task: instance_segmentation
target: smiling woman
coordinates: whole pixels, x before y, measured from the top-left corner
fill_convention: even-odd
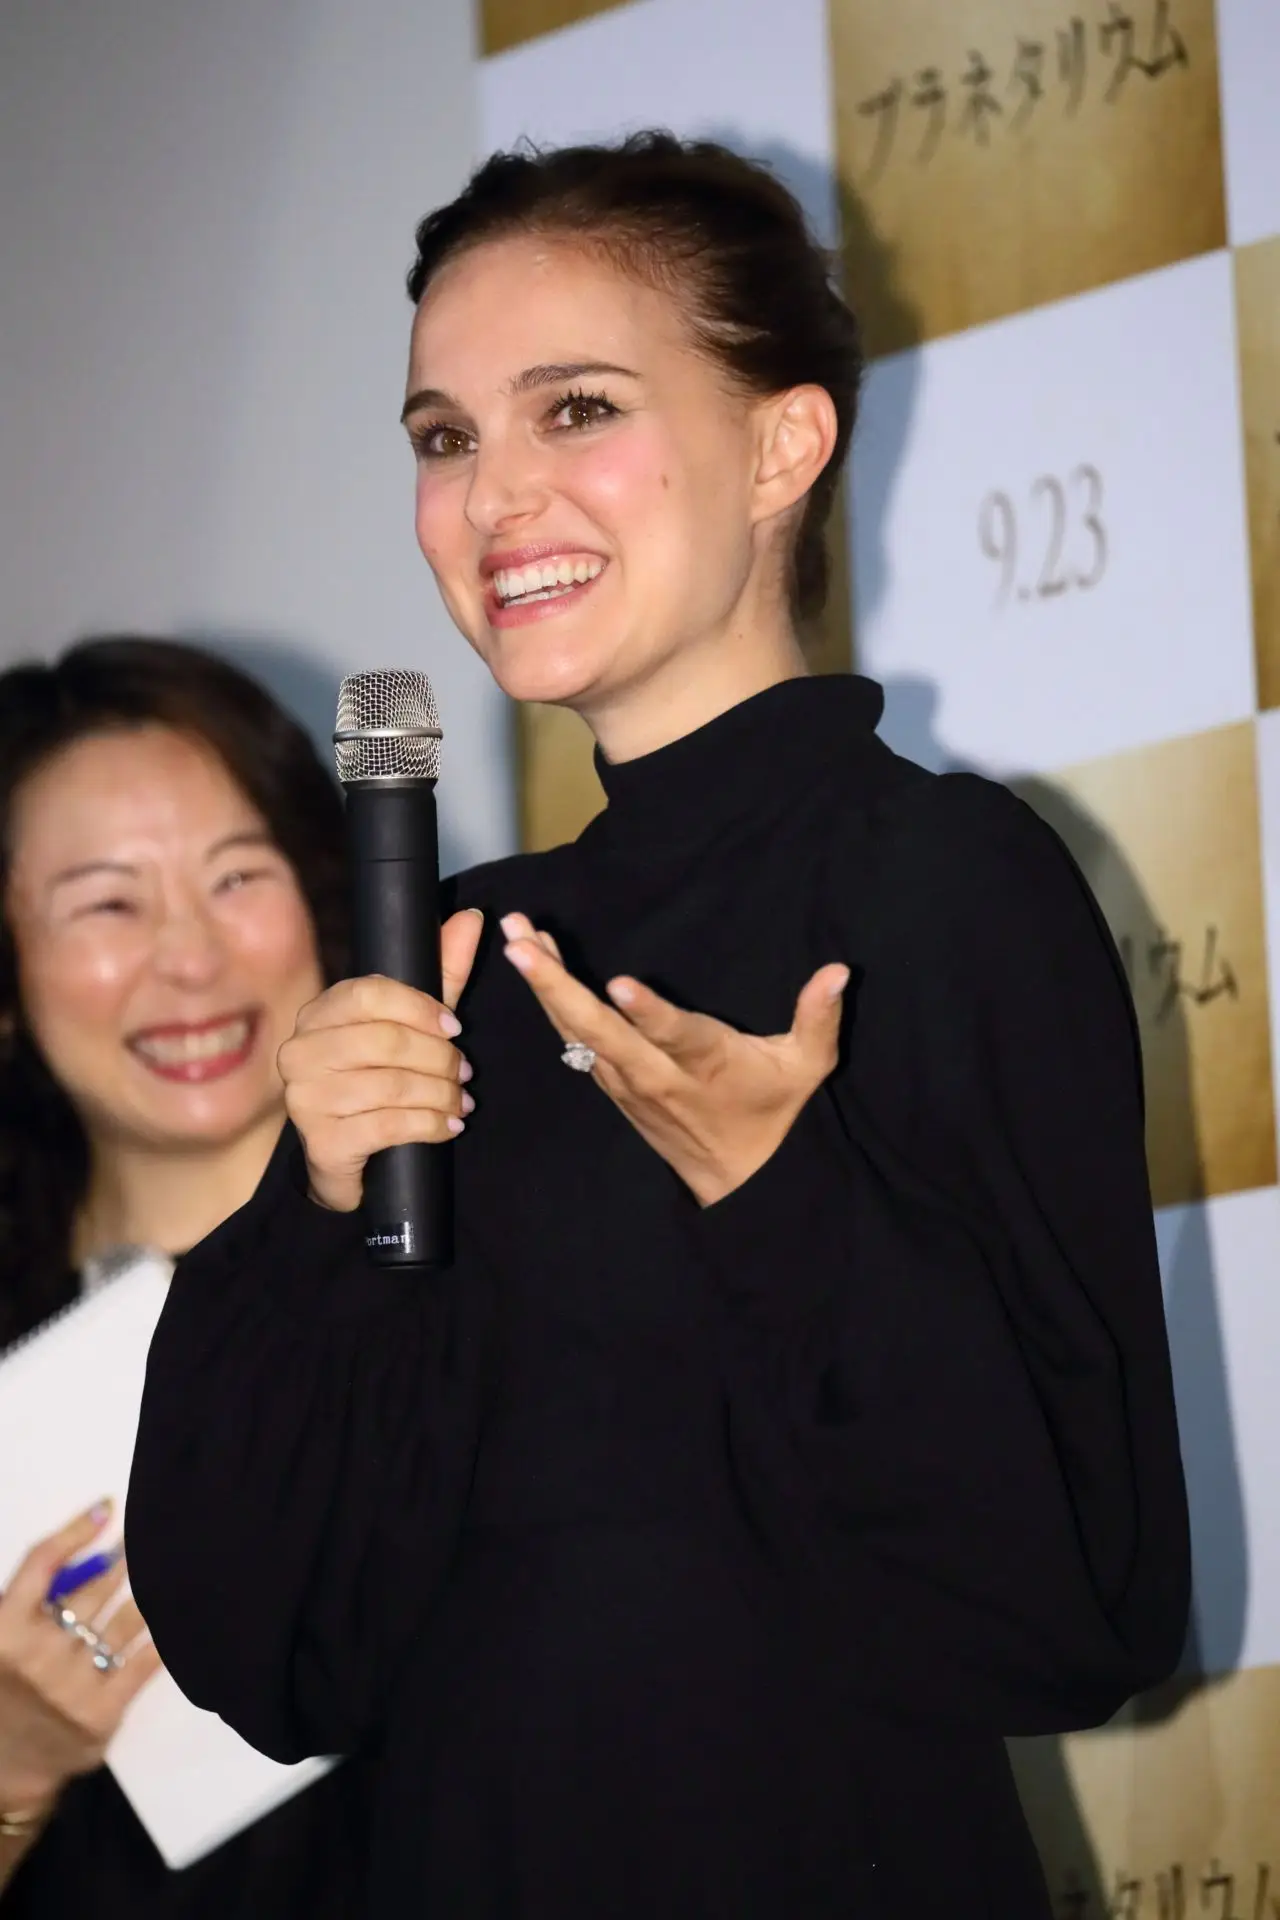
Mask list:
[[[0,1349],[38,1326],[109,1272],[121,1251],[139,1246],[175,1256],[249,1199],[282,1129],[285,1097],[275,1058],[302,1005],[343,969],[345,912],[341,804],[305,735],[254,682],[202,651],[158,641],[115,639],[77,645],[53,665],[29,664],[0,675]],[[361,1852],[360,1782],[352,1770],[330,1776],[183,1873],[168,1870],[101,1763],[106,1744],[158,1664],[123,1585],[129,1571],[114,1551],[97,1581],[76,1592],[77,1617],[87,1623],[109,1612],[120,1661],[104,1673],[40,1606],[52,1569],[85,1551],[108,1519],[102,1511],[78,1519],[57,1512],[0,1601],[0,1886],[5,1920],[53,1920],[78,1911],[172,1920],[213,1910],[287,1920],[346,1914]]]
[[[794,201],[769,173],[714,145],[651,132],[612,146],[497,155],[419,228],[406,419],[415,454],[418,539],[457,627],[508,695],[569,706],[589,723],[608,805],[576,843],[459,875],[442,937],[443,1004],[386,979],[340,982],[305,1011],[280,1057],[294,1127],[250,1206],[181,1262],[153,1347],[129,1506],[130,1552],[149,1621],[182,1686],[278,1759],[372,1745],[384,1756],[370,1911],[462,1920],[1042,1920],[1050,1908],[1005,1757],[1005,1734],[1098,1723],[1176,1662],[1187,1620],[1186,1519],[1143,1148],[1138,1044],[1123,971],[1089,892],[1057,839],[1005,789],[969,776],[932,777],[879,742],[880,690],[856,677],[807,678],[797,624],[823,602],[825,522],[853,426],[860,370],[857,328]],[[457,1261],[449,1272],[388,1275],[368,1268],[356,1213],[366,1159],[383,1145],[455,1137]]]
[[[284,1116],[275,1056],[302,1004],[339,970],[344,947],[340,801],[304,735],[251,680],[199,650],[158,641],[111,639],[74,647],[55,666],[21,665],[0,678],[0,1342],[55,1300],[72,1266],[114,1244],[140,1241],[178,1251],[253,1188]]]

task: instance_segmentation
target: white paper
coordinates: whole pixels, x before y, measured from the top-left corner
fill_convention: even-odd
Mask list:
[[[30,1547],[106,1495],[116,1502],[116,1523],[122,1519],[150,1344],[164,1301],[172,1269],[161,1257],[143,1255],[117,1277],[0,1358],[0,1564],[7,1580]],[[320,1758],[285,1767],[257,1753],[216,1716],[194,1707],[163,1672],[135,1700],[107,1754],[108,1764],[169,1867],[185,1867],[319,1777],[334,1763]]]

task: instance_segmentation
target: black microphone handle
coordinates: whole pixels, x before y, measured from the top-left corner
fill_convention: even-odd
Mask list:
[[[353,972],[357,976],[381,973],[440,999],[441,991],[438,839],[433,782],[421,780],[353,783],[345,787],[351,882]],[[377,1151],[365,1165],[361,1209],[369,1258],[376,1266],[401,1269],[447,1267],[453,1259],[451,1145],[410,1143]]]

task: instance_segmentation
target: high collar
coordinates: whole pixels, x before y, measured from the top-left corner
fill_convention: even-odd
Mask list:
[[[782,806],[836,764],[846,764],[871,742],[883,710],[883,694],[874,681],[843,674],[794,678],[775,685],[733,707],[695,731],[645,755],[619,763],[609,762],[597,747],[594,764],[609,803],[598,825],[607,842],[635,849],[689,848],[716,842]]]

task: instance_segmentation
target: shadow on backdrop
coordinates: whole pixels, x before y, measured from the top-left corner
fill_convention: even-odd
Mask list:
[[[1127,1707],[1095,1741],[1170,1722],[1195,1694],[1215,1684],[1204,1672],[1225,1673],[1236,1665],[1243,1647],[1249,1578],[1247,1533],[1212,1255],[1203,1206],[1193,1203],[1163,1210],[1157,1221],[1165,1302],[1191,1513],[1194,1560],[1193,1618],[1179,1676]],[[1114,1911],[1114,1890],[1106,1890],[1060,1740],[1047,1738],[1010,1742],[1017,1781],[1064,1920],[1098,1920]],[[1106,899],[1114,932],[1126,941],[1136,969],[1164,947],[1166,935],[1133,869],[1108,831],[1050,778],[1035,776],[1008,782],[1064,840],[1093,891]],[[937,770],[973,770],[947,749],[938,732],[939,689],[922,678],[905,676],[887,681],[885,737],[901,752]],[[1183,1820],[1186,1858],[1207,1861],[1223,1812],[1210,1746],[1188,1720],[1178,1772],[1195,1783]],[[1180,1000],[1171,1010],[1165,1035],[1167,1100],[1179,1163],[1201,1166],[1185,1015]],[[1088,1744],[1077,1749],[1082,1780],[1090,1764]],[[1098,1779],[1114,1774],[1101,1753]],[[1202,1752],[1187,1751],[1189,1740],[1201,1741]]]

